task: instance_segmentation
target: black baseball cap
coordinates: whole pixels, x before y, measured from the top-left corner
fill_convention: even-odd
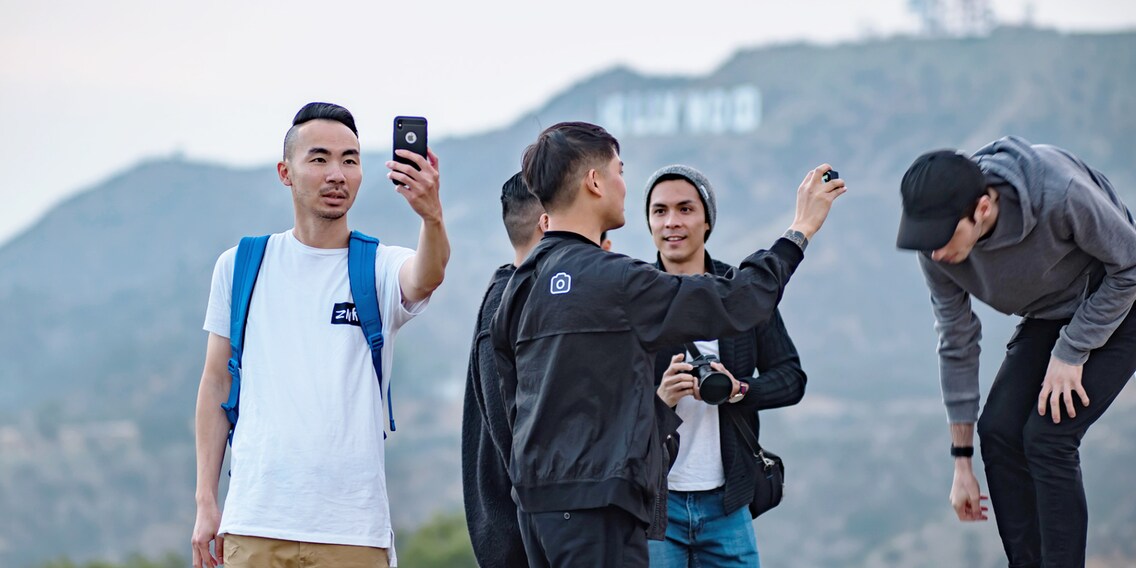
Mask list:
[[[937,150],[920,155],[907,170],[901,182],[902,212],[896,245],[901,249],[928,251],[936,250],[946,245],[951,239],[959,222],[986,190],[986,180],[980,168],[967,157],[952,150]]]

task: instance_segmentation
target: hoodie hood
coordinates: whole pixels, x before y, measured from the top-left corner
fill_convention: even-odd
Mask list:
[[[1016,190],[1016,199],[1000,199],[999,224],[1008,221],[1007,225],[1014,228],[1010,231],[995,231],[988,240],[979,245],[985,250],[994,250],[1019,243],[1033,230],[1038,221],[1038,214],[1046,204],[1046,171],[1043,161],[1037,151],[1028,141],[1016,136],[1007,136],[991,143],[978,150],[972,157],[982,171],[1002,178]]]

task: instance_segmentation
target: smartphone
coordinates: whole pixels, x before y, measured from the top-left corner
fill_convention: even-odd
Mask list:
[[[408,159],[393,154],[400,149],[409,150],[425,158],[427,157],[427,121],[425,117],[405,116],[395,116],[394,121],[392,155],[394,161],[413,166],[417,170],[421,170],[415,163]],[[397,181],[392,180],[395,185],[401,184]]]
[[[834,179],[839,179],[839,175],[837,171],[831,169],[824,173],[822,177],[822,182],[826,183]]]

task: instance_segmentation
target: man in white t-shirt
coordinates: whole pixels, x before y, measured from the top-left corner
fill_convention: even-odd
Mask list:
[[[216,263],[204,329],[210,333],[196,409],[197,515],[192,540],[194,567],[264,567],[302,560],[302,566],[394,566],[395,560],[384,460],[385,406],[367,342],[354,318],[335,317],[352,302],[347,267],[349,232],[347,217],[363,179],[358,136],[352,115],[342,106],[312,102],[299,111],[285,137],[283,159],[277,164],[279,180],[292,191],[295,225],[291,230],[270,236],[250,304],[243,353],[239,421],[232,438],[231,478],[223,513],[218,504],[218,486],[229,423],[221,406],[229,396],[229,323],[235,248],[224,252]],[[376,288],[383,325],[382,376],[389,381],[395,335],[400,327],[424,309],[431,294],[441,284],[450,252],[442,215],[437,157],[428,150],[428,159],[400,149],[399,155],[414,162],[418,168],[388,160],[388,176],[422,221],[417,250],[380,245],[376,257]]]
[[[757,410],[796,404],[805,392],[806,376],[777,309],[766,323],[741,334],[693,343],[700,355],[715,355],[721,360],[713,368],[728,375],[733,383],[729,399],[708,404],[701,395],[685,345],[659,350],[655,361],[657,395],[684,420],[678,429],[679,450],[668,476],[667,530],[665,540],[649,542],[650,566],[666,568],[707,567],[759,567],[759,557],[748,504],[753,500],[757,472],[756,461],[738,429],[736,418],[757,436]],[[654,172],[646,186],[646,211],[651,234],[658,250],[657,267],[671,274],[710,274],[723,276],[736,269],[711,258],[704,246],[716,220],[716,198],[712,185],[701,172],[685,165],[671,165]],[[794,241],[803,249],[808,241]]]

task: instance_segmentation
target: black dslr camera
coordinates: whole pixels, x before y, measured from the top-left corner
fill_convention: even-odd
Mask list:
[[[705,403],[713,405],[719,405],[727,401],[730,397],[734,386],[729,376],[712,368],[711,363],[720,361],[715,355],[702,355],[687,362],[694,367],[690,372],[696,378],[701,398]]]

